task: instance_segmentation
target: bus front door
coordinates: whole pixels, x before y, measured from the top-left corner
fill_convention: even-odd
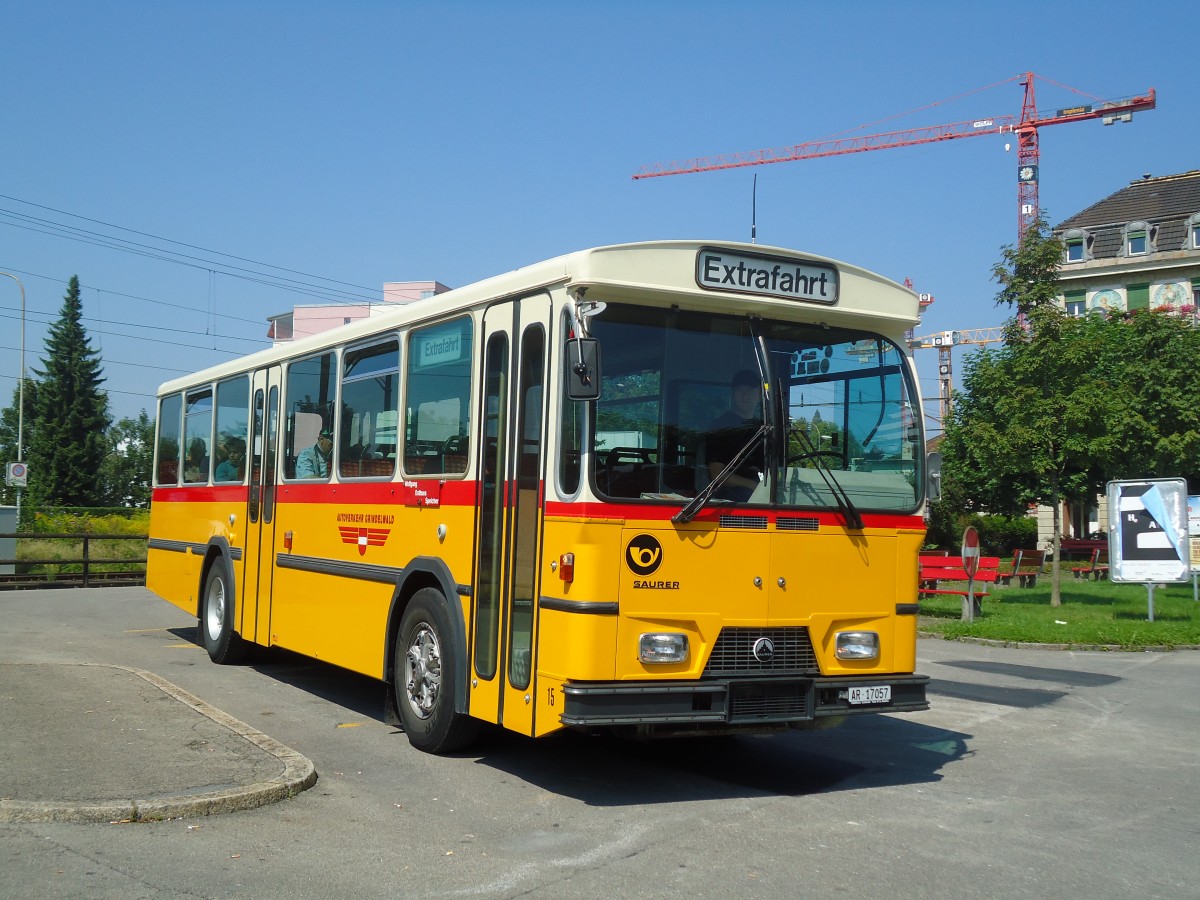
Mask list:
[[[252,399],[251,446],[249,455],[249,487],[247,500],[243,579],[238,604],[238,631],[244,639],[269,646],[271,597],[273,581],[275,530],[275,493],[279,422],[280,368],[276,366],[254,372],[252,382]]]
[[[537,613],[542,529],[547,328],[550,311],[549,297],[540,295],[489,307],[484,316],[484,387],[478,425],[481,435],[476,568],[473,595],[471,713],[525,734],[533,734]]]

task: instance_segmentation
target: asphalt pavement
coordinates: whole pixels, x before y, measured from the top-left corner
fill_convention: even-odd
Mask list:
[[[117,822],[176,819],[251,808],[294,796],[317,782],[315,765],[302,755],[152,673],[125,665],[58,663],[0,663],[0,786],[0,822]]]
[[[1200,729],[1200,652],[1132,653],[1002,647],[936,640],[918,642],[918,670],[930,676],[930,711],[855,717],[838,728],[766,736],[644,743],[565,733],[534,740],[492,729],[465,752],[437,757],[416,751],[385,717],[383,682],[282,651],[257,654],[247,666],[214,666],[199,643],[195,619],[139,587],[0,592],[0,900],[103,898],[279,898],[512,897],[578,900],[613,897],[867,897],[1101,900],[1174,900],[1197,895],[1200,771],[1194,740]]]

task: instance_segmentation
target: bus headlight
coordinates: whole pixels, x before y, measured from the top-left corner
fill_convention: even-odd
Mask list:
[[[836,636],[836,658],[844,660],[862,660],[877,659],[879,655],[879,638],[877,632],[861,631],[839,632]]]
[[[678,633],[642,633],[639,639],[639,658],[641,662],[649,664],[669,664],[686,662],[689,654],[688,638],[686,634]]]

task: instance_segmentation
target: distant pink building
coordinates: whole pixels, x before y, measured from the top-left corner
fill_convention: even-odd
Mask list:
[[[360,304],[320,304],[295,306],[292,311],[268,317],[269,327],[267,336],[276,342],[289,341],[321,332],[374,315],[394,304],[407,304],[448,291],[449,287],[437,281],[409,281],[384,283],[382,300],[378,303]]]

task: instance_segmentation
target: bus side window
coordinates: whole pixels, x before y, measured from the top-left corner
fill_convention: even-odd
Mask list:
[[[161,399],[157,423],[158,434],[156,448],[155,483],[159,485],[178,485],[181,443],[180,439],[181,427],[182,397],[178,393]]]
[[[390,476],[394,474],[399,384],[399,345],[396,339],[367,347],[348,349],[343,357],[342,412],[339,457],[339,474],[344,477],[371,477]]]
[[[183,463],[183,477],[185,483],[208,483],[211,465],[211,449],[213,418],[213,393],[210,387],[187,395],[184,426],[184,439],[185,455]]]
[[[327,479],[332,473],[332,440],[322,439],[326,432],[330,437],[336,433],[334,426],[334,400],[336,385],[335,353],[330,352],[295,362],[288,366],[286,381],[286,403],[287,407],[284,471],[285,477],[300,479]]]
[[[249,380],[247,376],[242,376],[220,383],[217,388],[216,427],[216,447],[214,481],[220,483],[241,483],[245,477],[247,444],[249,435],[248,401],[249,397]]]
[[[411,474],[449,473],[456,474],[467,471],[470,416],[472,340],[472,321],[464,317],[411,331],[409,336],[404,453],[404,470]]]
[[[559,489],[564,496],[573,496],[579,489],[581,477],[581,452],[583,445],[583,429],[587,414],[587,407],[584,401],[569,400],[565,390],[560,392],[560,409],[558,463]],[[569,339],[563,348],[563,364],[564,370],[572,364]],[[571,335],[571,317],[564,311],[562,329],[563,335]]]

